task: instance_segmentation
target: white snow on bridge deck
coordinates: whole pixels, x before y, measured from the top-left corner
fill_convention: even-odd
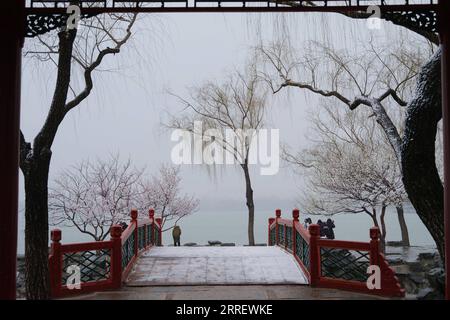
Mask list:
[[[127,281],[127,286],[190,285],[225,285],[248,284],[307,284],[307,278],[292,256],[277,247],[155,247],[141,255]]]

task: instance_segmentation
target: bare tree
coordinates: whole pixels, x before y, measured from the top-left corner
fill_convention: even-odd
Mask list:
[[[294,164],[307,179],[303,196],[301,200],[303,209],[310,214],[331,215],[342,213],[364,213],[370,216],[375,226],[380,226],[382,243],[385,243],[387,233],[385,221],[386,208],[391,205],[400,209],[407,196],[402,184],[400,170],[394,154],[385,138],[380,132],[373,120],[368,119],[368,112],[355,113],[348,110],[336,110],[326,104],[323,109],[326,116],[315,114],[312,118],[313,127],[311,131],[313,136],[309,139],[314,143],[311,147],[296,154],[291,153],[285,149],[284,157],[289,163]],[[402,234],[403,241],[408,245],[409,239],[405,223],[406,234]]]
[[[445,259],[444,242],[444,193],[441,172],[438,166],[441,160],[439,152],[436,148],[436,143],[439,139],[439,123],[442,117],[441,72],[441,61],[442,51],[439,47],[420,67],[420,71],[416,80],[417,85],[405,108],[407,114],[404,120],[404,130],[401,142],[401,163],[403,182],[409,198],[417,213],[431,234],[437,245],[441,258]],[[425,30],[415,15],[407,17],[401,12],[381,12],[381,19],[389,21],[396,25],[407,29],[409,34],[418,35],[429,42],[433,46],[440,46],[438,30]],[[344,16],[354,19],[368,19],[372,14],[364,11],[355,11],[341,12]],[[282,3],[293,7],[302,6],[317,6],[313,1],[287,1]],[[284,37],[287,32],[278,32]],[[413,47],[414,41],[410,41]]]
[[[171,229],[183,218],[197,211],[199,204],[199,200],[192,195],[185,194],[181,194],[180,188],[181,178],[179,174],[179,168],[174,166],[162,165],[159,171],[158,175],[153,175],[150,181],[146,180],[142,181],[140,185],[140,195],[139,200],[141,208],[154,208],[157,213],[162,217],[162,228],[163,232]]]
[[[337,51],[330,47],[317,42],[307,42],[303,53],[297,53],[283,41],[266,46],[259,47],[259,51],[269,65],[269,70],[262,73],[275,94],[288,86],[305,90],[323,97],[333,98],[347,106],[352,111],[362,105],[369,107],[378,123],[384,131],[400,163],[401,156],[401,139],[399,131],[403,131],[404,108],[407,104],[407,98],[412,96],[414,91],[416,78],[425,59],[431,55],[433,47],[429,46],[424,47],[423,43],[417,42],[419,50],[413,48],[413,44],[397,43],[387,43],[383,46],[375,47],[372,41],[366,46],[354,53],[347,50]]]
[[[244,74],[237,71],[229,75],[227,79],[222,83],[208,82],[200,88],[194,88],[190,100],[178,97],[185,106],[185,112],[181,115],[173,118],[168,127],[185,130],[200,136],[204,143],[202,153],[207,153],[211,145],[217,144],[219,148],[214,148],[212,158],[217,157],[222,150],[227,154],[232,156],[242,169],[244,174],[246,203],[248,210],[248,235],[249,245],[255,245],[254,230],[254,218],[255,208],[251,178],[249,169],[251,152],[256,139],[255,132],[263,126],[264,111],[266,106],[266,96],[265,87],[258,76],[254,65],[249,65]],[[194,132],[195,121],[202,121],[202,132]],[[233,133],[233,143],[227,138],[227,129]],[[212,165],[217,164],[213,160]]]
[[[423,41],[408,39],[409,44],[388,42],[385,46],[376,47],[372,41],[356,52],[338,51],[317,43],[313,43],[306,47],[304,54],[297,54],[290,48],[282,42],[259,48],[269,67],[262,72],[264,77],[268,82],[274,93],[288,87],[298,88],[333,100],[347,106],[349,110],[354,110],[362,105],[367,106],[381,129],[393,150],[399,166],[403,182],[405,183],[404,165],[405,145],[409,129],[403,125],[409,122],[410,117],[406,116],[407,99],[415,95],[415,83],[419,78],[420,67],[429,56],[433,54],[433,46],[428,43],[424,45]],[[422,220],[432,235],[441,253],[443,248],[441,233],[442,226],[432,223],[430,211],[425,213],[417,209],[418,198],[408,192],[409,197]],[[399,222],[404,221],[403,207],[397,207]],[[434,144],[430,147],[434,156]],[[408,170],[412,169],[411,164],[407,164]],[[413,43],[417,43],[417,47],[413,47]],[[437,215],[433,218],[440,219]],[[402,230],[404,226],[401,222]]]
[[[70,227],[74,227],[79,231],[92,237],[96,241],[104,241],[109,234],[110,226],[122,222],[128,222],[130,208],[136,208],[146,213],[149,208],[155,209],[156,214],[162,217],[163,225],[170,221],[178,221],[197,210],[199,202],[195,197],[185,194],[181,194],[179,171],[177,167],[162,165],[157,175],[153,175],[151,179],[145,179],[145,169],[133,167],[131,160],[122,162],[117,154],[106,160],[84,161],[62,172],[55,180],[49,194],[49,211],[52,224]]]
[[[96,241],[104,241],[109,234],[110,227],[115,224],[129,220],[129,210],[136,205],[143,194],[139,184],[142,179],[144,170],[132,167],[131,160],[121,163],[118,154],[107,160],[98,160],[94,162],[84,161],[62,172],[55,180],[49,192],[49,209],[50,221],[52,225],[60,225],[70,227],[74,227],[79,231],[92,237]]]
[[[93,75],[108,55],[117,55],[132,36],[132,29],[137,19],[137,15],[122,15],[112,14],[96,16],[82,21],[77,29],[68,29],[64,27],[58,31],[57,36],[53,33],[38,37],[31,43],[27,43],[31,47],[26,52],[26,56],[54,64],[56,76],[52,100],[50,104],[46,119],[36,136],[28,142],[22,132],[20,136],[21,140],[20,151],[20,166],[25,182],[25,245],[26,267],[26,290],[28,299],[49,299],[48,252],[48,176],[52,153],[52,146],[59,127],[68,113],[82,104],[92,91],[94,87]],[[81,87],[77,89],[75,83],[81,82]]]

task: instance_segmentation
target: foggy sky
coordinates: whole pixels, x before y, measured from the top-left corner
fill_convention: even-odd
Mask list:
[[[306,40],[325,40],[338,48],[342,48],[371,37],[383,37],[401,32],[401,28],[384,21],[382,31],[369,31],[365,21],[357,21],[333,14],[308,14],[294,13],[281,16],[276,14],[172,14],[150,15],[137,24],[133,44],[124,46],[120,55],[108,57],[101,69],[119,69],[111,71],[96,73],[94,77],[94,90],[87,100],[68,114],[60,127],[52,149],[53,153],[49,181],[62,170],[85,159],[105,158],[110,154],[120,153],[123,158],[131,158],[137,166],[147,166],[147,173],[154,173],[162,162],[170,162],[170,149],[176,143],[170,142],[170,131],[163,131],[160,124],[166,112],[175,113],[182,107],[176,99],[167,94],[168,90],[187,97],[187,87],[201,84],[208,79],[220,79],[226,71],[241,66],[249,56],[249,48],[257,43],[259,37],[270,40],[283,30],[283,20],[288,27],[296,45]],[[219,205],[245,205],[244,196],[245,185],[241,171],[238,167],[228,166],[218,171],[214,180],[203,166],[186,166],[182,167],[183,190],[194,194],[201,199],[201,210]],[[24,58],[21,127],[28,142],[42,125],[50,104],[55,82],[55,68],[50,64]],[[307,112],[319,108],[319,99],[315,96],[289,88],[289,94],[283,93],[271,100],[266,128],[279,128],[281,142],[300,148],[306,146],[305,134],[308,129]],[[282,165],[277,176],[260,176],[257,170],[253,170],[253,183],[256,206],[293,208],[302,180]],[[21,176],[20,199],[24,199],[23,182]]]

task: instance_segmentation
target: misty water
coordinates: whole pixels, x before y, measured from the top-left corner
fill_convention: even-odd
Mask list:
[[[241,210],[221,208],[214,210],[200,210],[194,214],[183,219],[179,224],[182,229],[181,243],[194,242],[198,244],[207,244],[207,240],[217,240],[223,242],[234,243],[238,245],[244,245],[248,243],[247,232],[247,215],[245,207]],[[332,217],[336,226],[335,231],[336,239],[360,241],[369,241],[369,230],[372,225],[370,217],[365,214],[339,214]],[[405,217],[409,230],[411,245],[418,246],[427,246],[434,245],[432,238],[411,205],[405,205]],[[275,208],[256,209],[255,224],[255,237],[257,243],[267,243],[267,232],[268,218],[274,216]],[[396,241],[401,240],[397,216],[395,208],[389,208],[386,214],[387,236],[387,241]],[[89,236],[82,234],[74,228],[59,227],[62,231],[62,243],[93,241]],[[19,244],[18,248],[19,254],[24,254],[24,217],[23,210],[21,210],[19,225]],[[168,245],[172,244],[171,232],[164,232],[163,237],[163,244]],[[291,218],[291,210],[284,209],[282,214],[284,218]],[[313,222],[328,217],[311,216]],[[300,218],[302,222],[307,216],[301,214]]]

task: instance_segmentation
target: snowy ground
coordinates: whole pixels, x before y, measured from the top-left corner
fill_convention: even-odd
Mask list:
[[[247,284],[307,284],[307,279],[291,255],[276,247],[156,247],[143,254],[135,266],[127,281],[127,286],[166,285],[218,285]]]

